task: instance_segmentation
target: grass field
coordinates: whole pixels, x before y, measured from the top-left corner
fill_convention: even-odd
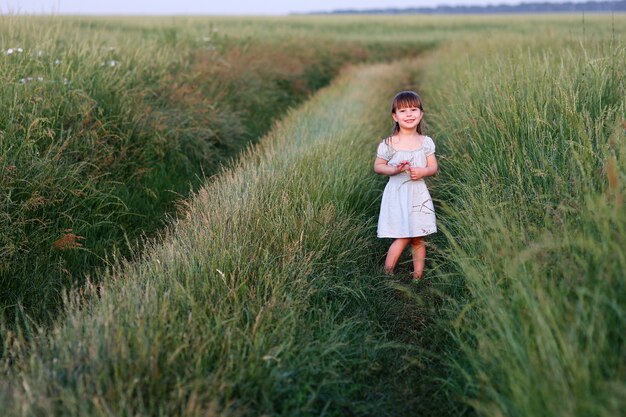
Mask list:
[[[624,34],[611,31],[587,33],[585,39],[557,42],[546,32],[527,38],[501,38],[470,49],[462,43],[442,49],[431,77],[425,77],[424,93],[433,100],[437,116],[433,124],[443,145],[445,158],[436,190],[445,203],[443,209],[449,245],[446,261],[454,263],[465,294],[450,293],[459,306],[452,314],[455,332],[451,358],[463,351],[462,359],[452,367],[461,377],[458,392],[470,393],[472,407],[482,415],[619,415],[625,406],[622,393],[625,386],[624,341],[626,294],[625,282],[626,260],[624,255],[626,212],[624,205],[626,107]],[[463,60],[457,60],[461,51],[468,51]]]
[[[178,202],[206,178],[218,173],[219,167],[269,130],[274,120],[280,119],[286,110],[326,84],[348,63],[386,60],[396,55],[415,54],[429,46],[418,39],[403,45],[389,45],[388,41],[345,42],[317,36],[314,27],[309,28],[309,40],[289,38],[290,31],[280,36],[256,37],[231,35],[223,28],[231,24],[204,20],[155,19],[19,18],[5,15],[0,33],[2,94],[0,111],[2,183],[4,191],[0,220],[0,310],[14,322],[21,305],[29,316],[44,323],[58,308],[63,290],[81,283],[87,273],[97,280],[96,270],[107,265],[113,254],[129,256],[144,234],[153,235],[164,227],[166,215],[174,213]]]
[[[3,80],[0,137],[3,197],[2,236],[2,301],[5,311],[0,409],[10,416],[51,415],[355,415],[616,416],[626,407],[625,314],[626,81],[625,16],[594,16],[187,18],[54,18],[50,19],[3,17],[1,76]],[[437,204],[439,233],[429,244],[428,287],[416,289],[381,274],[386,243],[375,239],[376,214],[384,180],[371,172],[376,141],[389,132],[388,101],[398,89],[415,88],[424,96],[429,133],[436,141],[441,173],[428,183]],[[62,316],[42,326],[47,314],[62,309]],[[158,237],[134,244],[135,237],[158,232]],[[187,195],[172,218],[175,196]]]

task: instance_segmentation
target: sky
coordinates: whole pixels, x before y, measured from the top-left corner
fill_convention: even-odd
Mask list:
[[[328,11],[340,9],[362,9],[383,8],[430,7],[438,5],[479,5],[512,4],[539,2],[560,2],[565,0],[306,0],[302,1],[292,0],[236,0],[232,1],[224,0],[0,0],[0,14],[74,14],[97,15],[286,15],[292,13],[302,13],[318,11]],[[569,0],[577,3],[582,0]]]

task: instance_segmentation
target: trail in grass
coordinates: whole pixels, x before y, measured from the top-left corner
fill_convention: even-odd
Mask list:
[[[429,408],[424,397],[429,391],[420,385],[420,367],[429,364],[427,354],[419,361],[419,330],[425,319],[416,315],[414,293],[384,281],[379,264],[385,248],[375,239],[375,214],[382,181],[371,172],[372,156],[379,137],[387,133],[389,97],[408,84],[405,63],[396,63],[347,69],[335,82],[282,120],[262,141],[206,185],[187,204],[178,220],[170,225],[161,241],[150,244],[141,259],[111,270],[102,287],[75,293],[68,300],[67,318],[32,343],[30,349],[21,349],[18,335],[8,342],[9,359],[19,364],[8,368],[10,376],[0,383],[0,407],[9,415],[203,415],[414,415]]]

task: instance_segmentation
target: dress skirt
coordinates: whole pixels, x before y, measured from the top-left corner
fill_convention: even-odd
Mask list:
[[[406,238],[430,235],[437,231],[434,205],[424,180],[411,180],[408,173],[403,172],[396,175],[390,176],[383,193],[378,223],[377,237],[382,238]]]

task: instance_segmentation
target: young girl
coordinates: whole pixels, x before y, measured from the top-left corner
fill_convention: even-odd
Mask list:
[[[423,273],[426,251],[424,237],[436,232],[436,221],[433,203],[423,178],[436,174],[438,169],[434,142],[430,137],[423,135],[422,120],[424,113],[420,96],[412,91],[401,91],[393,98],[391,114],[395,124],[392,136],[382,140],[378,146],[374,167],[374,172],[390,176],[383,193],[378,224],[378,238],[394,238],[386,257],[384,270],[388,273],[393,273],[401,254],[410,242],[412,251],[413,267],[412,279],[420,280]]]

